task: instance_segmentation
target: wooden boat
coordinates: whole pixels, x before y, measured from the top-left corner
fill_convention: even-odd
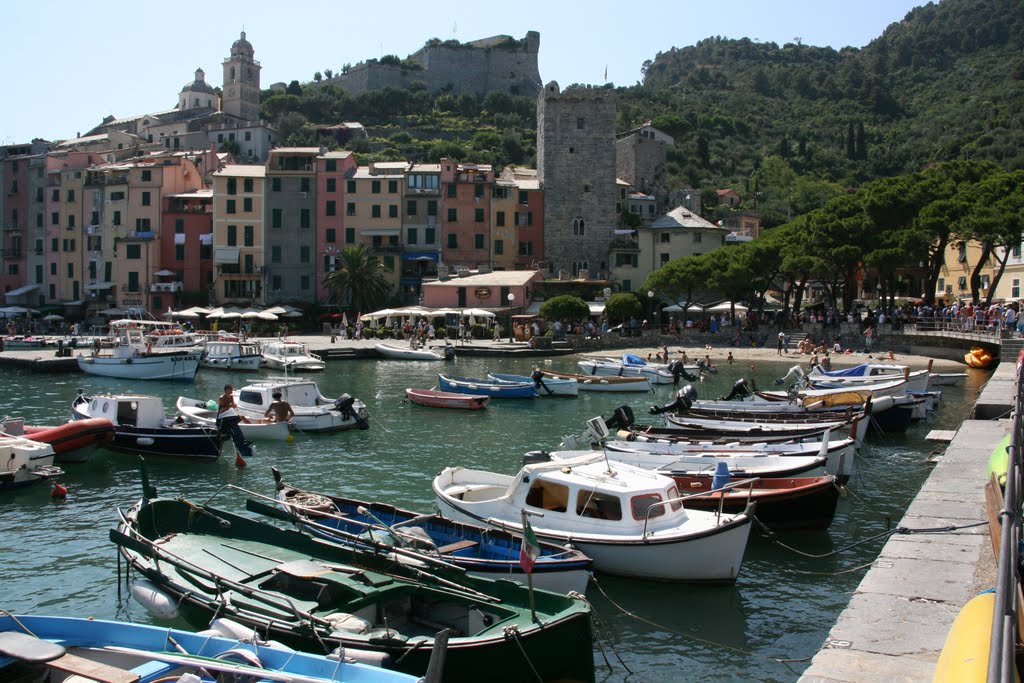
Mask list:
[[[24,436],[32,440],[48,444],[54,449],[56,463],[82,463],[90,460],[96,448],[110,442],[114,435],[114,427],[112,422],[105,418],[97,418],[82,420],[73,420],[62,425],[50,426],[25,426],[22,419],[7,418],[0,425],[5,433],[15,436]]]
[[[442,391],[476,395],[484,395],[493,398],[509,399],[514,398],[533,398],[537,396],[532,382],[516,384],[495,382],[490,380],[450,376],[439,374],[439,387]]]
[[[286,518],[308,533],[337,543],[365,548],[367,535],[382,543],[398,545],[442,559],[479,577],[492,579],[505,578],[526,584],[526,577],[519,563],[523,539],[508,532],[455,521],[436,514],[426,514],[405,510],[389,505],[300,490],[284,483],[278,470],[273,467],[278,501],[286,512]],[[585,593],[592,568],[592,560],[579,551],[543,541],[532,571],[534,587],[562,594],[572,592]],[[246,504],[250,511],[266,513],[266,505],[250,499]],[[271,514],[282,517],[277,508],[271,508]]]
[[[283,370],[290,372],[323,372],[326,366],[321,357],[310,352],[306,344],[284,340],[268,342],[262,349],[263,365],[269,368]]]
[[[419,347],[403,346],[385,343],[378,343],[374,347],[378,354],[388,359],[397,360],[411,360],[430,361],[445,360],[454,357],[455,353],[454,346],[446,345],[443,351],[426,347]]]
[[[990,352],[982,347],[973,347],[964,357],[965,362],[969,367],[983,369],[989,367],[992,363],[994,359]]]
[[[242,342],[237,340],[215,339],[206,343],[206,353],[201,363],[202,368],[235,371],[257,371],[262,363],[263,358],[256,344],[251,342]]]
[[[840,493],[836,478],[830,475],[815,477],[755,478],[747,479],[735,487],[712,492],[707,496],[688,499],[687,503],[691,508],[716,510],[720,503],[725,512],[742,512],[750,502],[756,503],[756,515],[759,521],[776,530],[825,530],[831,525]],[[713,491],[714,477],[709,475],[697,476],[673,476],[682,494]]]
[[[5,614],[0,617],[0,679],[11,681],[44,680],[126,682],[185,681],[185,674],[193,674],[195,681],[211,681],[211,674],[222,680],[261,680],[293,683],[414,683],[416,677],[354,661],[347,650],[341,659],[299,652],[283,646],[236,634],[241,628],[228,620],[220,619],[209,630],[198,632],[142,624],[73,617]]]
[[[246,441],[287,441],[291,432],[291,426],[289,422],[276,422],[263,419],[256,421],[240,422],[239,427]],[[179,396],[176,402],[176,407],[179,412],[191,421],[211,427],[217,427],[217,401],[205,401]]]
[[[256,381],[236,390],[234,396],[240,414],[253,421],[262,420],[270,404],[274,401],[273,393],[280,390],[283,399],[291,405],[295,416],[290,423],[295,431],[321,433],[369,428],[368,413],[364,403],[346,394],[334,399],[323,396],[317,384],[310,380],[286,377]]]
[[[409,402],[421,405],[433,407],[472,410],[479,410],[487,407],[491,396],[459,393],[455,392],[424,389],[406,388],[406,398]]]
[[[54,449],[48,444],[39,442],[22,437],[10,436],[0,436],[0,486],[0,490],[18,488],[36,484],[64,475],[63,470],[54,465]]]
[[[665,476],[620,463],[609,464],[603,453],[589,451],[564,459],[528,463],[514,476],[457,467],[447,467],[433,480],[433,490],[441,515],[522,534],[521,511],[538,513],[531,527],[539,538],[559,544],[571,543],[593,559],[596,571],[628,577],[659,580],[730,583],[735,581],[741,566],[751,520],[747,514],[720,514],[684,509],[675,483]]]
[[[632,377],[639,376],[646,377],[653,384],[672,384],[678,380],[668,369],[668,365],[660,363],[648,363],[634,354],[625,353],[619,360],[611,358],[588,358],[578,361],[577,365],[581,368],[583,374],[594,376],[627,376]],[[699,369],[695,366],[691,366],[688,370],[693,373],[699,373]]]
[[[623,376],[596,376],[552,371],[546,369],[542,371],[545,378],[549,377],[557,379],[573,379],[577,380],[579,391],[639,392],[649,392],[653,390],[649,378],[638,376],[627,377]]]
[[[114,438],[105,445],[110,449],[129,453],[164,456],[196,461],[214,461],[220,456],[221,437],[216,428],[179,418],[173,419],[166,416],[161,399],[156,396],[129,394],[110,394],[87,397],[80,392],[72,403],[72,419],[81,420],[102,417],[110,420],[114,426]]]
[[[533,383],[535,393],[539,396],[558,396],[577,397],[579,390],[579,382],[574,379],[560,379],[549,377],[544,377],[541,372],[536,372],[536,378],[523,375],[499,373],[488,373],[488,378],[499,383],[511,383],[516,384]]]
[[[269,638],[310,651],[329,652],[339,647],[387,655],[398,670],[420,676],[426,670],[436,631],[454,629],[447,645],[444,681],[476,680],[483,671],[491,681],[521,681],[526,660],[539,679],[594,680],[589,606],[581,599],[544,591],[529,591],[517,583],[474,578],[446,562],[425,560],[422,555],[379,544],[376,552],[348,548],[233,513],[181,499],[159,498],[148,484],[143,499],[125,513],[110,536],[133,571],[151,581],[188,620],[205,625],[212,617],[225,615]]]

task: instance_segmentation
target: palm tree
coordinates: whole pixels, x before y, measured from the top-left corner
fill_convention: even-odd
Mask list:
[[[325,278],[325,285],[328,289],[333,300],[341,304],[348,303],[352,309],[359,312],[376,310],[384,303],[390,290],[390,286],[383,272],[383,264],[362,245],[356,245],[344,249],[341,253],[338,267]]]

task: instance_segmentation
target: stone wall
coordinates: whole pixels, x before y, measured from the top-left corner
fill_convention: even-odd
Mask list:
[[[564,269],[572,275],[573,264],[586,263],[591,278],[607,277],[609,246],[618,221],[616,210],[617,193],[615,159],[616,96],[612,89],[570,86],[563,93],[556,82],[546,85],[537,102],[537,160],[538,178],[545,192],[544,227],[544,249],[553,275]],[[583,218],[584,234],[574,234],[574,219]]]
[[[341,87],[353,95],[389,87],[405,88],[416,82],[422,82],[430,93],[436,93],[448,90],[455,94],[470,93],[482,96],[494,90],[532,97],[540,91],[541,83],[537,61],[539,50],[540,34],[531,30],[523,40],[513,45],[491,39],[472,44],[452,46],[442,44],[426,45],[408,58],[422,66],[423,70],[409,69],[396,65],[373,62],[358,64],[345,73],[323,81]]]
[[[635,134],[616,140],[616,169],[618,178],[628,181],[637,190],[653,195],[657,198],[659,210],[666,210],[668,202],[668,189],[665,183],[664,170],[666,159],[666,145],[656,140]]]

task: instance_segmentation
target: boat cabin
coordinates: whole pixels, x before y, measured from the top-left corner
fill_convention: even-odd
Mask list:
[[[90,416],[95,418],[100,417],[109,419],[116,425],[143,427],[162,427],[167,419],[162,402],[157,396],[131,395],[98,395],[90,399],[88,412]]]
[[[283,400],[287,401],[294,408],[330,405],[334,402],[323,396],[315,382],[309,381],[273,380],[257,382],[246,386],[236,392],[236,400],[241,407],[253,410],[265,411],[274,400],[272,395],[277,390],[281,391]]]
[[[306,344],[297,342],[285,342],[270,342],[264,348],[264,353],[287,358],[297,358],[310,356]]]
[[[259,355],[259,351],[254,343],[245,343],[237,341],[216,340],[207,343],[206,348],[208,357],[216,357],[221,358],[225,357],[254,356]]]

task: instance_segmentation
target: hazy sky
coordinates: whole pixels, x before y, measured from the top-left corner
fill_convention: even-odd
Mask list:
[[[0,144],[24,143],[36,136],[56,141],[86,132],[110,113],[121,118],[175,107],[179,90],[193,79],[194,69],[202,67],[211,86],[222,86],[222,64],[239,32],[244,29],[262,66],[261,86],[294,80],[309,81],[315,72],[388,54],[406,57],[432,38],[467,41],[499,34],[521,38],[531,29],[541,33],[539,64],[541,80],[569,84],[606,82],[627,86],[639,81],[641,63],[674,46],[683,48],[711,35],[784,44],[798,38],[807,46],[863,47],[923,0],[651,0],[640,5],[608,1],[523,0],[513,3],[453,4],[396,0],[385,2],[308,1],[228,3],[215,0],[209,6],[111,1],[95,3],[64,0],[4,2],[4,27],[0,58],[6,74],[5,106],[0,107]]]

